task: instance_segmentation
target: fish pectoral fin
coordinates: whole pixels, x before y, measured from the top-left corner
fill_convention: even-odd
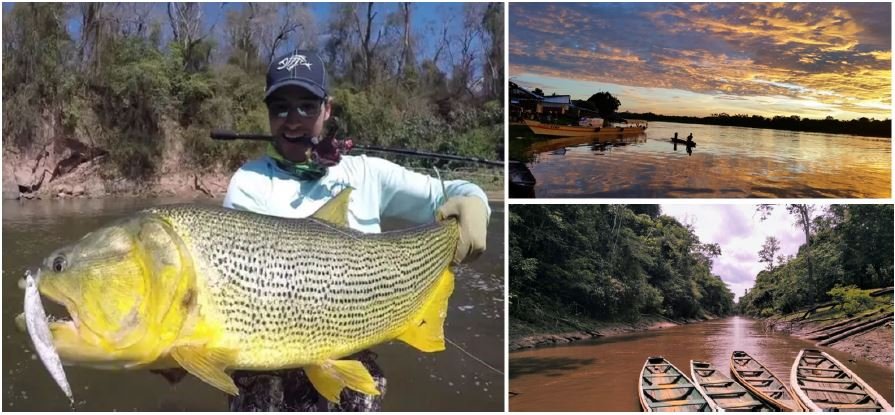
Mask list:
[[[200,346],[177,346],[171,350],[171,356],[186,370],[203,381],[231,395],[238,395],[238,389],[230,376],[224,371],[229,362],[235,361],[235,352],[223,349],[211,349]]]
[[[305,372],[317,391],[328,400],[334,403],[339,403],[341,391],[344,387],[369,395],[376,396],[380,394],[375,382],[371,375],[361,362],[354,360],[328,360],[321,364],[305,367]]]
[[[443,324],[447,315],[448,301],[454,287],[454,274],[449,267],[445,267],[438,279],[434,291],[420,312],[411,320],[410,324],[406,329],[397,339],[424,352],[437,352],[445,349]]]
[[[327,202],[310,217],[324,221],[331,224],[343,227],[348,227],[348,221],[347,217],[350,195],[353,189],[349,187],[342,190],[334,197]]]

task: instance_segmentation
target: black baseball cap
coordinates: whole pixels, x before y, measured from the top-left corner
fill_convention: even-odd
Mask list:
[[[278,57],[271,62],[267,71],[265,100],[278,89],[284,86],[295,85],[303,88],[322,99],[327,97],[327,74],[322,60],[315,52],[295,50]]]

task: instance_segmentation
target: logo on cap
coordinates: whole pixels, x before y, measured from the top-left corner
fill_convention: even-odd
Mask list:
[[[299,65],[303,65],[309,70],[311,70],[311,64],[304,55],[292,55],[281,60],[278,64],[277,70],[292,70],[295,66]]]

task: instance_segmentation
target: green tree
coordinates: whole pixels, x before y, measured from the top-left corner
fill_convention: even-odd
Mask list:
[[[759,258],[759,262],[766,264],[766,269],[769,271],[774,268],[774,261],[781,248],[779,241],[775,236],[768,236],[760,251],[758,252]]]
[[[838,285],[830,290],[827,294],[835,301],[839,302],[839,307],[845,312],[849,314],[853,314],[866,309],[873,305],[874,301],[867,291],[864,291],[853,285],[843,287]]]
[[[620,105],[620,101],[608,92],[597,92],[587,99],[603,117],[609,117],[615,114]]]

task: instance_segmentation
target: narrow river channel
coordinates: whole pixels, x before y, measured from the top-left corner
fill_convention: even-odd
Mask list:
[[[799,350],[803,348],[814,348],[813,343],[776,332],[766,332],[760,322],[740,317],[730,318],[686,325],[665,329],[575,343],[565,346],[534,349],[510,354],[509,367],[510,411],[641,411],[637,393],[638,376],[647,356],[662,355],[682,371],[689,374],[689,360],[706,360],[719,367],[727,368],[732,350],[744,350],[760,361],[788,385],[790,368]],[[887,399],[891,403],[893,399],[893,370],[888,367],[852,356],[829,348],[820,348],[845,364]]]

